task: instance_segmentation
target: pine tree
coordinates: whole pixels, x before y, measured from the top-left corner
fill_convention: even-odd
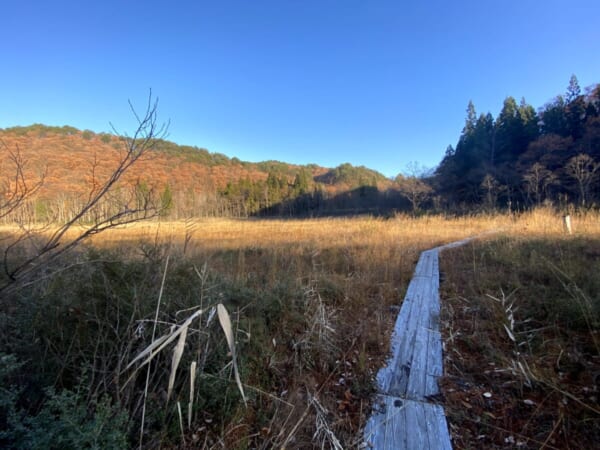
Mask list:
[[[581,96],[581,89],[579,85],[577,77],[573,74],[570,79],[566,95],[566,103],[570,103],[574,101]]]
[[[584,126],[586,118],[586,106],[584,97],[581,94],[581,90],[575,75],[572,75],[567,89],[566,98],[566,106],[565,110],[567,133],[574,139],[580,139],[584,132]]]

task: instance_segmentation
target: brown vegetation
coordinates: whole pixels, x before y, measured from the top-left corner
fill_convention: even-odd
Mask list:
[[[600,228],[597,215],[577,216],[574,236],[564,234],[560,219],[541,210],[524,217],[511,231],[471,243],[443,253],[441,265],[445,279],[442,290],[445,330],[445,377],[442,383],[446,409],[455,449],[487,448],[560,449],[575,448],[591,448],[600,438],[600,414],[598,384],[600,372],[600,288],[597,277],[600,246]]]

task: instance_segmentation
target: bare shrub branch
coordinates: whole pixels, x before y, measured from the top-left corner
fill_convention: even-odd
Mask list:
[[[98,178],[97,170],[98,162],[96,154],[92,163],[92,177],[86,199],[64,222],[50,231],[49,225],[33,224],[29,221],[19,220],[20,232],[4,245],[4,255],[3,262],[6,278],[0,282],[0,292],[16,288],[41,270],[48,268],[50,263],[74,248],[89,237],[110,228],[158,216],[161,211],[161,205],[152,189],[146,188],[140,180],[124,195],[118,191],[119,187],[118,183],[129,169],[147,155],[159,140],[165,137],[169,123],[159,125],[157,118],[158,100],[153,98],[151,91],[143,114],[138,114],[130,101],[130,107],[139,125],[132,136],[121,135],[123,146],[116,164],[105,179]],[[26,202],[43,184],[45,173],[36,182],[29,182],[24,173],[26,162],[18,149],[9,155],[13,165],[10,182],[5,182],[5,193],[0,204],[0,218],[26,207]]]

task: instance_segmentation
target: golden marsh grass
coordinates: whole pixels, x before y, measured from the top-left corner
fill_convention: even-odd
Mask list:
[[[128,336],[134,335],[140,323],[150,322],[165,259],[170,258],[160,328],[167,334],[169,321],[183,321],[182,312],[224,303],[231,313],[239,349],[241,379],[251,398],[247,406],[227,400],[238,390],[233,378],[222,374],[226,346],[221,333],[205,339],[216,356],[209,371],[188,347],[183,353],[181,367],[197,363],[193,388],[181,369],[170,383],[174,400],[189,402],[188,416],[209,418],[211,422],[201,421],[205,442],[224,442],[225,448],[250,448],[276,448],[293,436],[294,448],[314,448],[312,425],[322,411],[307,399],[317,399],[320,408],[329,412],[331,430],[346,449],[356,447],[373,392],[373,377],[387,357],[392,326],[420,251],[475,235],[491,242],[497,234],[506,242],[524,242],[539,238],[561,241],[580,237],[600,239],[600,215],[593,213],[573,215],[573,236],[565,234],[561,216],[547,208],[517,215],[483,214],[457,217],[425,216],[416,218],[402,215],[390,218],[355,217],[298,220],[214,219],[145,222],[108,230],[92,238],[87,244],[96,249],[72,266],[72,274],[62,270],[51,283],[49,276],[33,286],[45,301],[65,302],[64,311],[57,307],[54,321],[42,316],[37,326],[47,334],[69,335],[74,327],[65,319],[66,315],[84,329],[91,324],[108,332],[102,342],[113,344],[116,338],[129,357],[115,356],[109,348],[102,362],[103,389],[112,393],[112,380],[120,374],[107,362],[117,358],[128,362],[134,355]],[[60,362],[70,346],[59,339],[53,351]],[[119,304],[109,314],[88,320],[94,308],[112,308],[113,303]],[[171,360],[156,363],[156,376],[170,373]],[[95,328],[90,343],[82,339],[81,348],[96,344],[98,333]],[[119,334],[112,331],[118,320],[125,324]],[[19,232],[16,228],[2,227],[0,234]],[[178,417],[181,428],[181,412],[168,410],[169,417]],[[139,393],[131,383],[131,405]],[[56,331],[56,324],[64,323],[66,328]],[[96,354],[88,349],[80,353],[84,355]],[[134,406],[129,411],[138,420]],[[200,448],[221,448],[207,444]],[[131,308],[129,316],[119,316]],[[162,387],[150,396],[154,399]]]
[[[427,248],[473,236],[495,231],[514,237],[566,237],[562,217],[549,209],[539,209],[518,215],[485,214],[456,217],[430,216],[416,217],[400,215],[390,219],[368,217],[273,220],[247,219],[208,219],[184,221],[144,222],[107,231],[93,239],[94,244],[101,246],[119,245],[125,242],[154,241],[173,244],[175,248],[182,247],[186,235],[190,236],[193,246],[207,250],[227,250],[245,248],[288,246],[302,246],[312,248],[335,247],[378,247],[390,245],[423,248]],[[600,216],[597,212],[572,215],[574,235],[600,236]]]

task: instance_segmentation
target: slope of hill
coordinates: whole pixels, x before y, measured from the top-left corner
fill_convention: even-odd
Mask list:
[[[311,214],[337,209],[335,198],[345,197],[344,210],[361,213],[366,203],[349,201],[354,196],[347,191],[369,188],[370,195],[379,194],[394,188],[394,182],[379,173],[364,167],[354,167],[347,163],[333,169],[312,165],[301,166],[275,161],[251,163],[196,147],[178,145],[165,140],[158,140],[152,154],[132,168],[123,181],[124,185],[138,185],[168,196],[172,201],[171,215],[175,218],[195,216],[270,214],[306,214],[309,203],[313,205]],[[36,196],[33,210],[42,213],[57,209],[56,204],[70,204],[85,198],[98,181],[108,176],[115,165],[124,146],[123,138],[110,134],[79,130],[70,126],[56,127],[35,124],[27,127],[16,127],[0,130],[0,156],[3,169],[2,173],[5,191],[11,185],[10,177],[14,175],[14,168],[10,160],[10,154],[18,151],[25,161],[25,177],[31,184],[43,179],[43,184]],[[398,205],[388,202],[387,207],[401,207],[402,201],[397,197]]]

